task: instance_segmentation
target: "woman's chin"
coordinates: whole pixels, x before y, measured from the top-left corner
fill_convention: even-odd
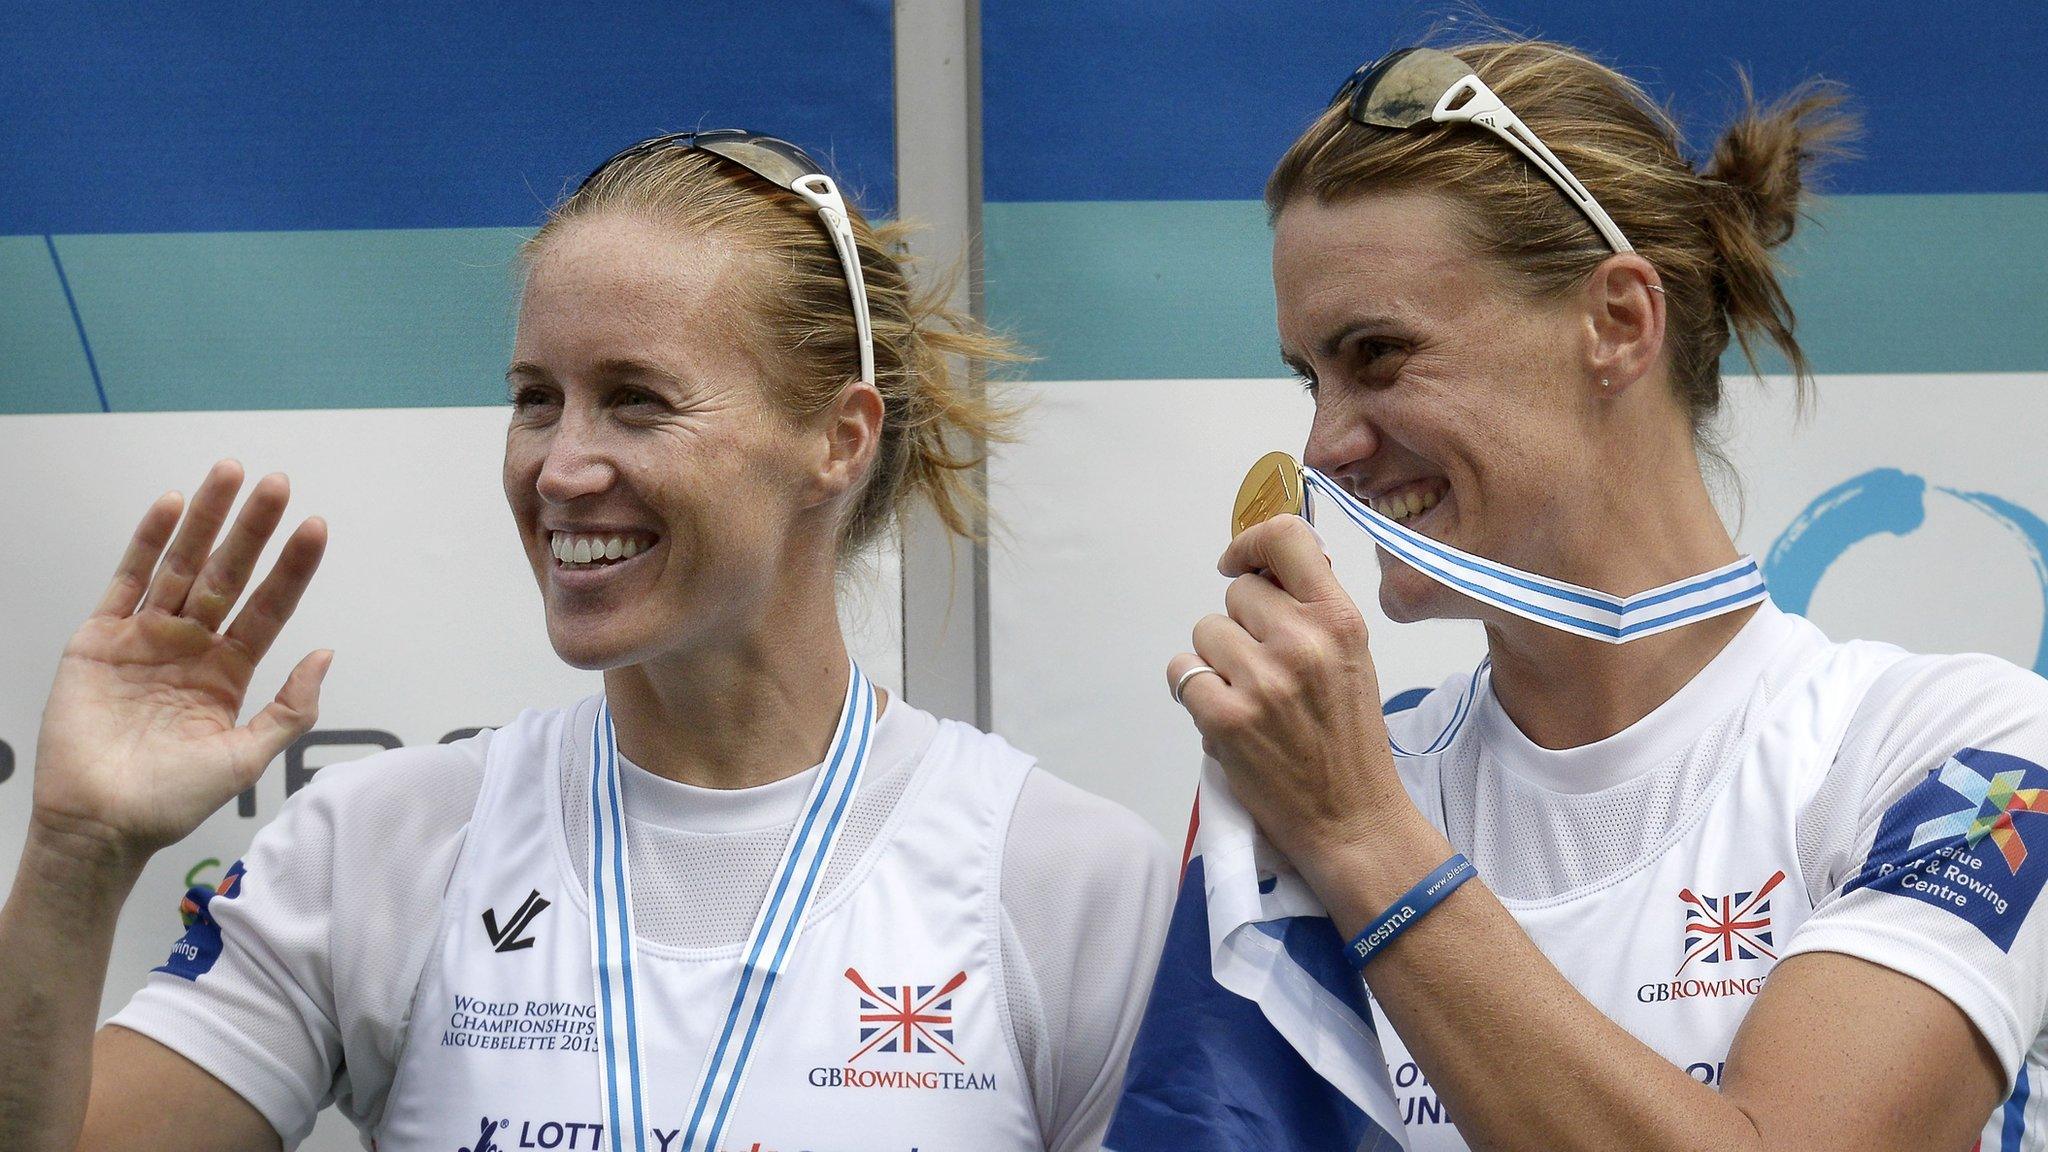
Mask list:
[[[1432,580],[1406,565],[1382,553],[1382,573],[1379,591],[1379,606],[1388,619],[1397,623],[1408,623],[1435,618],[1445,613],[1446,590]]]
[[[629,646],[614,638],[603,635],[600,630],[582,627],[557,628],[551,624],[549,631],[550,642],[559,659],[571,667],[585,671],[601,671],[632,662]]]

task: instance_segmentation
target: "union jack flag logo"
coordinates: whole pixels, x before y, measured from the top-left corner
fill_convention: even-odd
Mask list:
[[[942,1053],[961,1065],[965,1063],[953,1049],[954,1029],[952,994],[966,982],[966,972],[959,972],[942,984],[872,986],[852,967],[844,974],[859,992],[859,1027],[861,1047],[846,1061],[850,1064],[873,1051],[919,1055]]]
[[[1772,936],[1769,898],[1774,889],[1787,877],[1782,869],[1773,874],[1759,889],[1715,897],[1703,897],[1683,888],[1678,896],[1685,906],[1685,955],[1678,969],[1679,974],[1696,959],[1706,963],[1756,959],[1777,960]]]

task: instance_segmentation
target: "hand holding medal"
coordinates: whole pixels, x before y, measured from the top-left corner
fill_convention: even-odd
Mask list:
[[[1277,847],[1292,860],[1326,857],[1320,848],[1365,834],[1362,824],[1403,796],[1390,753],[1364,616],[1338,581],[1321,542],[1306,516],[1309,498],[1302,471],[1287,454],[1275,452],[1258,461],[1240,489],[1232,517],[1233,538],[1218,567],[1231,581],[1225,596],[1225,613],[1206,616],[1194,628],[1194,651],[1174,657],[1167,674],[1203,736],[1204,751],[1227,769],[1236,795]]]

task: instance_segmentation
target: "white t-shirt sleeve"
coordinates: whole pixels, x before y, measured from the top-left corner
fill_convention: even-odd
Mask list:
[[[1910,657],[1887,671],[1868,693],[1821,790],[1800,821],[1801,856],[1814,889],[1826,888],[1812,916],[1791,938],[1785,955],[1825,951],[1854,955],[1911,976],[1942,993],[1964,1012],[1997,1053],[2010,1083],[2048,1018],[2048,904],[2038,901],[2048,872],[2048,680],[1989,656]]]
[[[1169,919],[1176,881],[1174,857],[1156,832],[1134,814],[1042,771],[1032,771],[1018,798],[1004,845],[1000,890],[1006,1005],[1048,1152],[1092,1152],[1099,1148],[1120,1094],[1127,1057],[1145,1007]]]
[[[229,870],[235,884],[210,898],[167,962],[109,1023],[149,1036],[183,1055],[243,1097],[271,1123],[288,1150],[307,1138],[320,1108],[334,1101],[360,1125],[380,1116],[419,976],[436,936],[441,902],[481,780],[487,733],[455,744],[405,748],[322,769],[255,837],[246,855]]]

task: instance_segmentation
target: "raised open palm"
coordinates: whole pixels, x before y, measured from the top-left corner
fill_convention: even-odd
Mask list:
[[[237,723],[253,673],[295,608],[318,566],[327,539],[324,521],[309,518],[291,534],[270,571],[226,630],[221,626],[247,587],[261,552],[282,518],[290,486],[280,473],[257,482],[218,549],[214,545],[243,481],[241,466],[226,460],[214,466],[186,508],[175,493],[160,498],[145,513],[103,599],[66,646],[43,716],[36,753],[33,818],[48,831],[95,840],[125,854],[148,854],[187,835],[230,798],[254,783],[266,765],[313,724],[331,651],[315,651],[299,662],[271,702],[245,724]]]

